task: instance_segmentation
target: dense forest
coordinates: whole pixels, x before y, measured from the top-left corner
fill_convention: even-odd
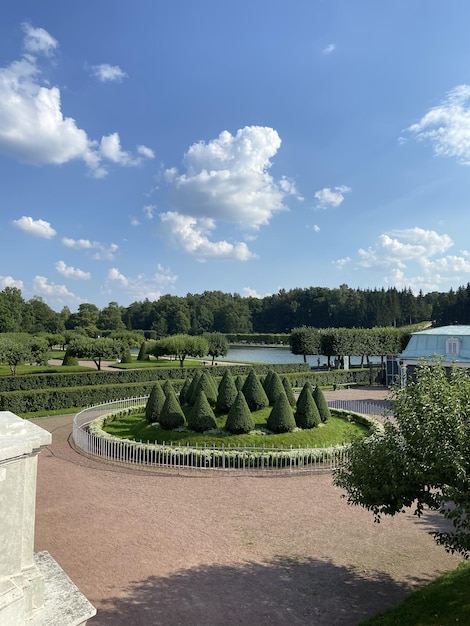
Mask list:
[[[320,328],[365,328],[395,326],[399,327],[430,319],[437,325],[456,324],[470,324],[470,283],[465,287],[460,287],[455,291],[414,295],[410,289],[354,289],[344,285],[334,289],[318,287],[297,288],[261,298],[248,297],[217,291],[207,291],[201,294],[188,294],[184,296],[165,295],[156,301],[139,301],[124,307],[113,301],[102,309],[91,303],[82,303],[74,313],[65,307],[59,312],[53,311],[40,297],[25,301],[20,290],[13,287],[6,287],[0,294],[0,332],[59,333],[69,330],[79,330],[91,336],[107,331],[130,330],[148,331],[148,335],[156,338],[181,333],[198,335],[204,332],[239,333],[289,333],[294,328],[304,326]]]

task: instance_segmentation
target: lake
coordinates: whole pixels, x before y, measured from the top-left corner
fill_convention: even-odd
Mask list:
[[[229,351],[226,357],[218,357],[217,360],[222,361],[251,362],[272,364],[303,363],[303,356],[291,354],[289,347],[277,346],[237,346],[229,346]],[[320,365],[327,365],[328,358],[322,355],[308,355],[307,360],[310,366],[318,366],[318,358],[320,358]],[[361,361],[361,357],[352,356],[350,360],[351,365],[358,365]],[[380,362],[380,357],[371,357],[370,361],[374,363]],[[330,362],[333,362],[333,357]]]

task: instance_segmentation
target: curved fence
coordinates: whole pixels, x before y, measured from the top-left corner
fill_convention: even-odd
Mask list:
[[[90,432],[88,426],[94,420],[116,412],[145,405],[148,396],[105,403],[85,409],[74,417],[72,435],[75,446],[85,454],[115,463],[160,468],[165,467],[212,469],[306,471],[310,472],[331,471],[343,461],[347,452],[347,446],[338,446],[330,448],[285,448],[217,446],[191,446],[172,443],[140,442],[101,436]],[[364,411],[357,411],[350,405],[337,407],[368,414],[379,415],[373,411],[383,412],[383,407],[369,404],[361,407]]]

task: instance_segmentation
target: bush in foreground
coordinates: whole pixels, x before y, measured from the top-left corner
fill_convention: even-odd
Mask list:
[[[152,388],[151,392],[147,401],[145,409],[145,413],[146,421],[150,423],[158,422],[165,402],[165,395],[160,384],[155,384]]]
[[[225,426],[225,429],[232,434],[246,434],[254,429],[254,422],[249,408],[245,398],[243,392],[239,391],[228,413]]]
[[[280,433],[292,432],[296,426],[292,410],[285,393],[281,393],[277,398],[266,423],[268,429],[272,432],[277,434]]]
[[[201,389],[198,394],[196,399],[187,419],[188,427],[196,432],[204,432],[208,430],[215,429],[217,425],[213,411],[203,390]]]
[[[171,386],[170,386],[161,412],[159,422],[162,429],[171,430],[184,426],[185,422],[185,417],[175,392]]]
[[[299,396],[294,417],[297,427],[304,429],[310,429],[318,426],[321,422],[320,414],[311,391],[311,385],[306,382]]]

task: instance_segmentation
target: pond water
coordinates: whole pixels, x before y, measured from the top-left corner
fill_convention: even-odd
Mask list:
[[[303,363],[303,356],[291,354],[289,347],[277,346],[242,346],[234,345],[229,347],[229,351],[227,356],[216,359],[222,361],[249,362],[273,364]],[[320,355],[308,355],[307,360],[310,366],[318,366],[318,359],[320,359],[320,365],[325,365],[328,361],[327,357]],[[352,356],[350,360],[351,365],[359,365],[361,361],[361,357]],[[374,363],[380,362],[380,357],[370,357],[370,361]],[[334,362],[332,357],[331,362]]]

